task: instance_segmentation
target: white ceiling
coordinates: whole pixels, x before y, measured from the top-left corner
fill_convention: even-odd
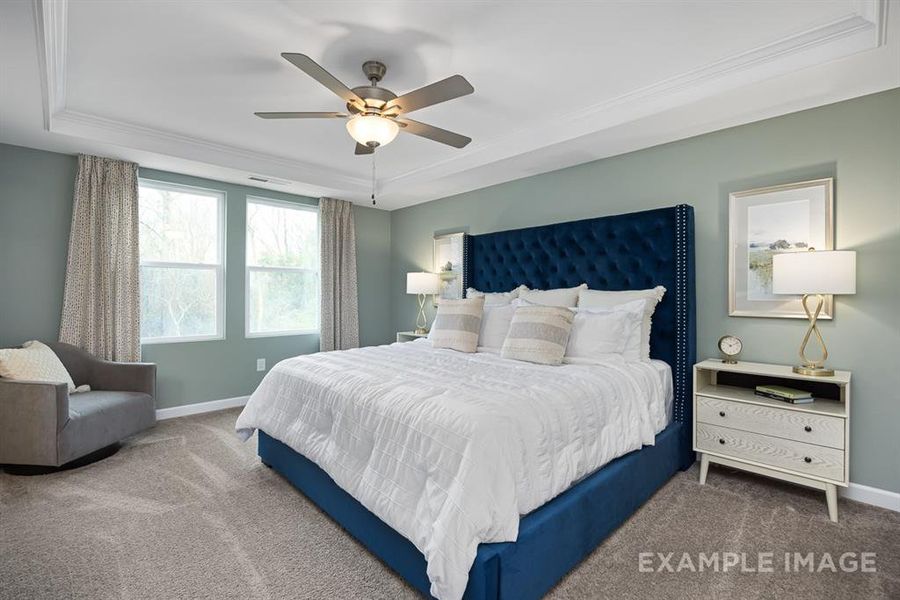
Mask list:
[[[284,184],[263,186],[290,192],[368,201],[372,159],[355,155],[343,121],[263,121],[253,111],[342,111],[341,100],[278,56],[282,52],[306,53],[351,87],[366,83],[359,66],[366,59],[381,59],[389,68],[382,85],[399,94],[460,72],[475,86],[475,94],[415,112],[413,118],[468,135],[475,140],[462,151],[406,134],[377,152],[380,207],[392,209],[763,118],[900,86],[900,3],[895,0],[578,2],[286,2],[187,2],[76,0],[16,0],[0,3],[0,141],[66,152],[89,152],[135,160],[145,166],[245,184],[251,174],[284,180]]]

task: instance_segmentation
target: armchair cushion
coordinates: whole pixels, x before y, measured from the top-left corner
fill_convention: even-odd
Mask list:
[[[37,341],[28,341],[20,348],[12,348],[0,349],[0,377],[16,380],[21,380],[51,383],[65,383],[70,393],[75,391],[76,387],[71,376],[56,353],[49,346]]]
[[[127,437],[152,426],[155,422],[154,399],[149,394],[125,391],[91,391],[69,397],[69,419],[59,435],[59,463],[63,464],[120,441]]]

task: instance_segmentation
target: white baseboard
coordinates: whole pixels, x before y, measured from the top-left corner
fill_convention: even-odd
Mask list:
[[[241,407],[247,403],[249,396],[238,396],[240,397],[229,398],[198,403],[160,409],[156,409],[156,420],[163,420],[192,415],[222,410],[230,408]]]
[[[880,507],[895,511],[900,513],[900,493],[885,490],[851,482],[848,488],[844,489],[840,489],[840,495],[845,498]]]

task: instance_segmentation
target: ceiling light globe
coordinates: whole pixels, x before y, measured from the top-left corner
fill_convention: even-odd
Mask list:
[[[399,131],[399,126],[394,120],[374,115],[358,115],[347,121],[347,129],[352,138],[362,145],[371,146],[383,146],[393,141]]]

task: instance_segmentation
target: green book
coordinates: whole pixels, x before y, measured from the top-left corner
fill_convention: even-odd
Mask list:
[[[807,398],[811,398],[812,394],[809,392],[784,386],[774,385],[756,385],[756,391],[771,396],[775,396],[791,400],[795,400]]]

